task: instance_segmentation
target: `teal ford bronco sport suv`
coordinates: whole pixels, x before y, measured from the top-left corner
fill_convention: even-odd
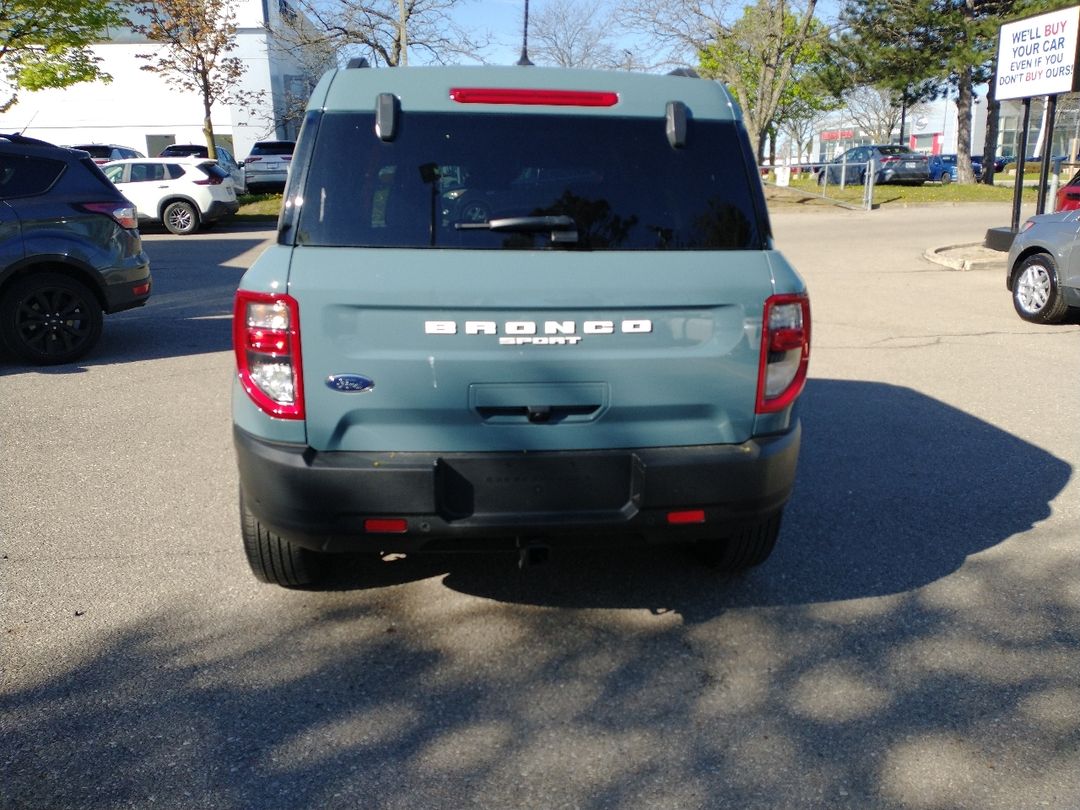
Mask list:
[[[527,562],[549,546],[671,541],[697,544],[723,569],[760,564],[773,549],[795,474],[801,426],[793,409],[807,375],[811,315],[804,282],[772,245],[762,186],[737,107],[721,84],[692,77],[518,67],[427,67],[333,70],[315,88],[298,141],[275,243],[246,272],[235,299],[234,337],[237,366],[233,405],[244,548],[256,577],[290,587],[316,582],[328,553],[516,549]]]

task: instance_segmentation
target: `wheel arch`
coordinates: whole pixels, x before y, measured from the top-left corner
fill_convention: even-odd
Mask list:
[[[1058,261],[1051,251],[1039,245],[1032,245],[1021,252],[1017,257],[1010,269],[1006,281],[1006,288],[1011,292],[1013,288],[1018,270],[1023,263],[1025,261],[1032,256],[1042,254],[1050,257],[1054,262],[1056,267]]]
[[[158,207],[158,219],[163,220],[165,211],[168,206],[177,202],[183,202],[191,205],[201,220],[203,215],[202,209],[197,201],[193,198],[185,195],[178,194],[174,194],[160,200]]]
[[[108,303],[105,295],[103,282],[99,274],[89,266],[63,255],[35,255],[12,265],[6,269],[0,279],[0,299],[5,294],[8,288],[22,278],[41,272],[52,272],[60,274],[82,283],[92,292],[104,312],[108,308]]]

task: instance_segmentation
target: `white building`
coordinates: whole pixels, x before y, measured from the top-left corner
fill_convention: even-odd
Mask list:
[[[140,69],[147,61],[136,57],[162,47],[128,31],[120,31],[94,49],[104,71],[113,77],[112,82],[81,83],[65,88],[19,93],[19,102],[0,117],[0,132],[18,132],[57,144],[106,143],[127,146],[152,156],[171,143],[204,143],[202,101],[198,95],[177,89],[161,74]],[[239,160],[247,156],[256,140],[295,138],[299,122],[282,123],[278,120],[290,96],[305,99],[317,80],[280,47],[276,46],[266,24],[276,25],[282,13],[290,13],[285,0],[236,0],[237,48],[235,54],[248,65],[241,84],[244,90],[263,91],[263,101],[253,116],[248,110],[216,104],[211,113],[216,143],[230,149]]]

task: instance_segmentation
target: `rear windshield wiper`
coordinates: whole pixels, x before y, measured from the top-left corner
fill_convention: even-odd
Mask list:
[[[530,216],[498,218],[483,222],[458,222],[453,225],[458,230],[482,230],[523,232],[532,233],[550,231],[551,242],[576,242],[578,238],[576,222],[571,217],[564,215],[555,216]]]

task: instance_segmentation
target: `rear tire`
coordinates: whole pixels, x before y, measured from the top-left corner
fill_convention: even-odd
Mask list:
[[[291,588],[303,587],[317,583],[322,577],[321,554],[298,546],[263,526],[247,507],[242,492],[240,500],[241,526],[245,553],[253,574],[260,581]]]
[[[697,541],[695,550],[706,564],[721,571],[736,572],[761,564],[769,557],[776,543],[781,525],[782,509],[763,519],[740,526],[726,536],[719,538],[708,538]]]
[[[65,275],[51,272],[34,272],[14,282],[0,301],[0,340],[18,357],[25,362],[42,365],[69,363],[82,357],[95,346],[102,334],[103,312],[99,301],[87,286]]]
[[[178,235],[185,235],[193,233],[198,230],[200,223],[199,213],[193,205],[184,201],[176,201],[167,205],[162,214],[162,220],[165,227],[169,232]]]

